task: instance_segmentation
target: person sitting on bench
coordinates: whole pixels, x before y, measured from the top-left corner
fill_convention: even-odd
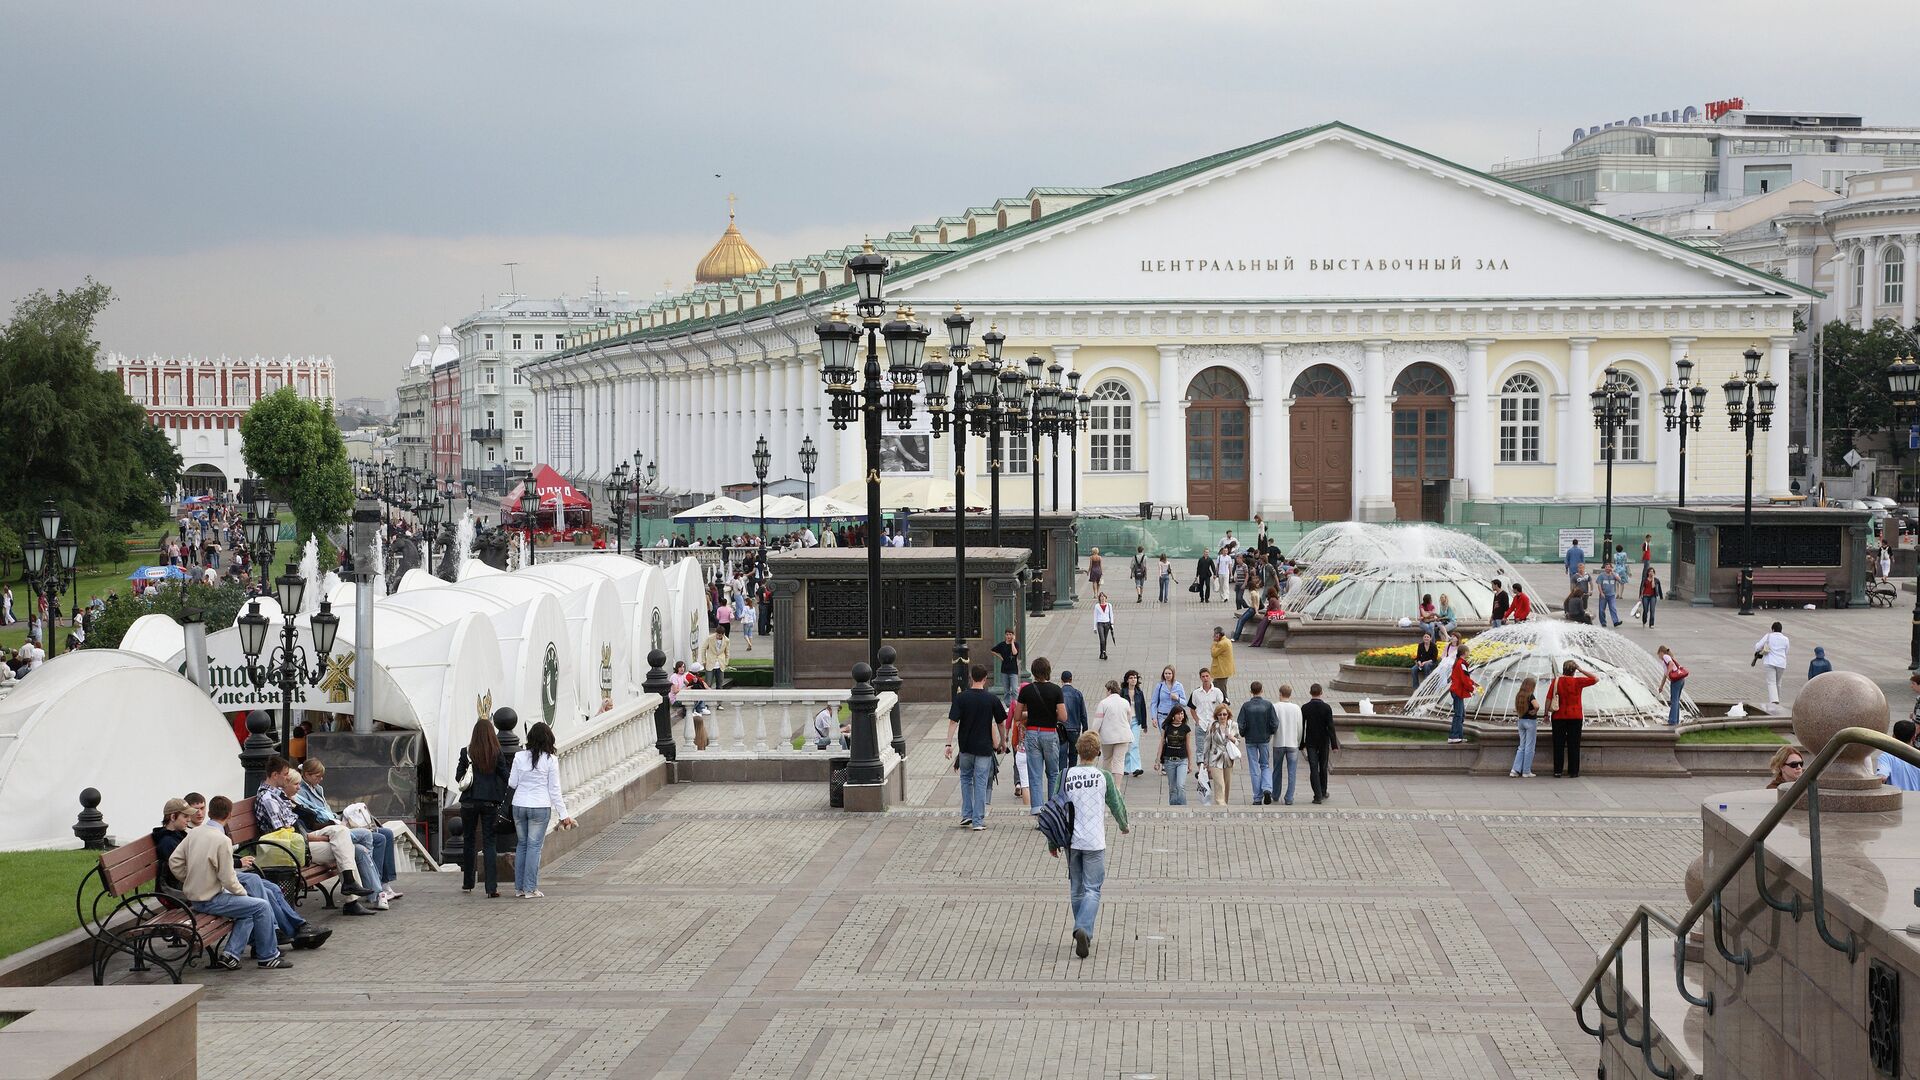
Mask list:
[[[338,867],[342,891],[355,897],[376,897],[369,905],[375,910],[385,910],[388,905],[376,898],[381,884],[374,867],[370,847],[361,847],[353,842],[350,831],[343,825],[326,826],[304,821],[293,799],[299,785],[298,774],[288,759],[275,755],[269,760],[266,777],[254,800],[254,812],[263,840],[273,833],[288,829],[308,845],[308,855],[312,862]]]
[[[295,911],[278,885],[253,872],[253,856],[242,856],[235,859],[236,876],[248,895],[268,902],[275,922],[279,944],[299,949],[319,948],[330,937],[332,930],[315,928]],[[189,830],[208,823],[207,799],[198,792],[191,792],[183,799],[169,799],[163,807],[163,824],[152,831],[159,871],[157,876],[162,887],[178,893],[179,885],[167,865],[172,853]],[[225,817],[212,824],[225,833]]]
[[[300,767],[301,781],[295,799],[296,809],[304,811],[303,821],[322,827],[346,824],[331,811],[324,789],[326,767],[318,758],[308,757]],[[367,829],[348,826],[354,845],[370,848],[375,872],[384,884],[377,898],[383,902],[401,898],[403,894],[392,887],[397,875],[392,834],[382,827]]]
[[[181,891],[194,912],[228,918],[234,923],[221,951],[208,957],[210,965],[221,970],[238,970],[241,951],[251,945],[255,959],[262,969],[288,969],[293,966],[283,958],[277,945],[269,902],[247,895],[236,876],[233,846],[222,829],[204,827],[188,830],[169,858],[168,868],[181,885]],[[231,800],[222,795],[211,799],[210,818],[222,821],[231,810]]]

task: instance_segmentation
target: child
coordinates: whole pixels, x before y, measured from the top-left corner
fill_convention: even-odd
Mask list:
[[[1111,811],[1123,835],[1129,832],[1127,809],[1110,773],[1095,763],[1100,754],[1100,738],[1096,732],[1083,733],[1076,745],[1079,764],[1068,770],[1063,779],[1063,789],[1073,808],[1072,833],[1067,852],[1071,911],[1074,923],[1073,936],[1077,958],[1088,956],[1106,870],[1105,812]],[[1049,855],[1060,858],[1060,849],[1049,841]]]

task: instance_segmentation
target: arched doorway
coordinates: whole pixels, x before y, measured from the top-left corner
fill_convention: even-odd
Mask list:
[[[1445,372],[1431,363],[1413,363],[1400,374],[1393,385],[1392,446],[1393,493],[1397,519],[1439,521],[1445,517],[1446,480],[1453,476],[1453,385]]]
[[[227,479],[218,467],[210,464],[202,463],[187,467],[181,474],[179,483],[183,492],[188,495],[219,494],[228,490]]]
[[[1188,387],[1186,420],[1188,485],[1187,504],[1189,512],[1218,520],[1246,520],[1250,516],[1248,391],[1244,380],[1227,368],[1211,367],[1198,374]]]
[[[1297,521],[1343,521],[1351,518],[1353,458],[1351,387],[1345,375],[1337,368],[1323,363],[1303,371],[1292,385],[1290,409],[1291,507]]]

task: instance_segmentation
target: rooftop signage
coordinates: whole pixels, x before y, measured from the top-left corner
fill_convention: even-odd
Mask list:
[[[1654,112],[1587,127],[1574,129],[1571,142],[1578,142],[1585,137],[1616,127],[1635,127],[1651,123],[1693,123],[1703,118],[1711,123],[1730,112],[1745,108],[1744,99],[1736,97],[1707,103],[1703,106],[1686,106],[1676,109]]]

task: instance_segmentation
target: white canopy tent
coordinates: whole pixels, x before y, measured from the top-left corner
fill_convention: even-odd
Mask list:
[[[73,831],[80,791],[93,786],[102,794],[100,809],[114,836],[130,841],[158,823],[163,801],[189,790],[242,797],[243,776],[232,726],[203,692],[159,661],[123,650],[90,649],[64,654],[46,663],[0,703],[0,850],[76,847]]]
[[[883,510],[892,511],[903,509],[918,512],[953,508],[955,500],[954,487],[952,480],[933,477],[883,477],[880,481],[881,502]],[[827,498],[848,505],[862,508],[854,516],[865,517],[866,481],[856,480],[835,487],[827,493]]]
[[[670,663],[675,661],[694,662],[699,645],[706,633],[707,617],[707,594],[700,564],[696,559],[688,558],[680,561],[666,571],[667,589],[673,606],[674,618],[670,629],[668,654]]]
[[[655,647],[667,652],[667,628],[673,624],[673,612],[667,584],[667,571],[648,563],[616,555],[595,553],[567,560],[566,565],[576,566],[606,575],[613,580],[625,610],[633,686],[636,693],[642,692],[648,667],[646,654]]]
[[[573,670],[579,680],[582,713],[591,716],[610,710],[616,702],[629,700],[639,693],[631,684],[630,626],[614,580],[569,560],[524,568],[514,576],[552,582],[560,592],[561,606],[576,644]],[[570,733],[556,726],[556,735]]]
[[[143,616],[133,622],[123,636],[119,647],[121,651],[134,653],[162,663],[172,661],[184,655],[185,643],[184,629],[173,616],[155,613]]]
[[[529,598],[510,597],[466,586],[455,586],[422,590],[390,597],[381,605],[402,608],[450,622],[475,613],[491,621],[499,648],[504,681],[496,694],[495,707],[512,707],[525,725],[545,718],[546,703],[545,669],[550,652],[553,657],[557,674],[563,652],[570,650],[570,641],[558,601],[550,595],[535,595]],[[574,709],[573,695],[567,694],[568,713]],[[567,680],[554,679],[555,689]],[[560,701],[553,702],[557,718]]]
[[[745,503],[728,497],[721,496],[676,514],[673,520],[678,523],[698,521],[743,521],[749,517]]]
[[[403,574],[396,588],[396,593],[404,593],[420,590],[443,587],[449,583],[417,567],[408,570]]]

